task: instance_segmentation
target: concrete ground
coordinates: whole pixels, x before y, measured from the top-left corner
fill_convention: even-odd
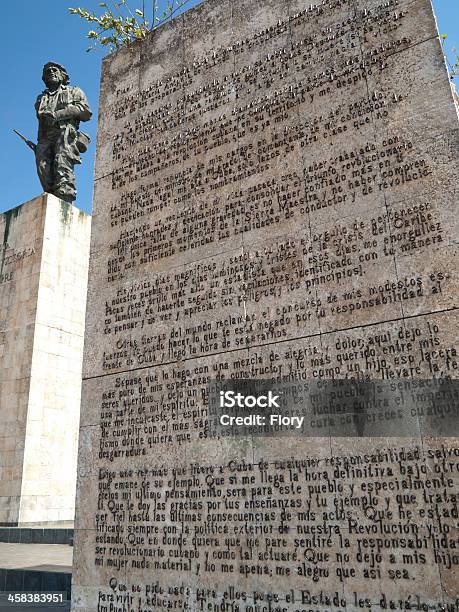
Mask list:
[[[51,544],[30,544],[0,543],[0,568],[5,569],[17,569],[41,571],[62,572],[72,573],[72,564],[73,548],[67,545]]]

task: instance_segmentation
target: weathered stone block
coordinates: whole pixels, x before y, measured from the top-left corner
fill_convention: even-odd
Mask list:
[[[9,524],[44,523],[60,520],[74,521],[74,496],[85,311],[89,252],[90,216],[50,195],[46,194],[0,215],[1,256],[0,289],[0,410],[2,425],[0,448],[1,481],[0,522]]]
[[[445,438],[427,428],[436,415],[423,413],[422,390],[404,384],[427,379],[457,379],[457,216],[455,212],[459,134],[457,117],[429,0],[326,0],[322,3],[208,0],[137,43],[104,60],[83,382],[74,589],[74,610],[101,610],[124,604],[141,612],[168,608],[197,610],[345,610],[454,606],[457,577],[457,490],[459,453],[454,426]],[[393,437],[363,437],[353,415],[314,408],[307,436],[211,436],[207,389],[210,380],[267,379],[298,384],[339,379],[378,381],[391,391],[381,401],[382,416],[393,422]],[[361,401],[364,418],[373,418]]]

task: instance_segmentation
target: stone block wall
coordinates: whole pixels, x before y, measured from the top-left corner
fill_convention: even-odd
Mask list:
[[[84,360],[72,595],[74,612],[179,610],[296,612],[306,610],[457,609],[458,562],[457,495],[459,480],[457,428],[442,436],[419,426],[422,407],[415,388],[424,381],[457,379],[457,172],[459,125],[430,0],[256,0],[207,0],[129,47],[107,57],[102,72]],[[278,383],[310,384],[327,380],[374,381],[394,388],[377,419],[393,422],[393,435],[331,435],[331,419],[345,425],[349,415],[332,407],[326,412],[312,410],[314,435],[288,436],[212,436],[208,388],[216,380],[267,379],[276,393]],[[414,409],[415,426],[407,433],[399,424]]]
[[[24,524],[73,520],[80,393],[90,227],[90,216],[46,193],[0,216],[1,257],[0,286],[0,416],[3,426],[0,435],[0,524]]]

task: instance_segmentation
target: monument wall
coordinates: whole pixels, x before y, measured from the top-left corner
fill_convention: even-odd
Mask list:
[[[314,415],[315,435],[288,437],[210,436],[207,388],[212,380],[267,379],[280,383],[331,380],[376,380],[391,385],[392,399],[384,410],[396,421],[398,396],[409,395],[416,409],[423,379],[457,379],[457,286],[456,265],[458,120],[429,0],[325,0],[321,3],[208,0],[136,43],[104,60],[101,88],[79,448],[73,610],[289,610],[425,609],[457,606],[459,556],[457,496],[459,453],[455,429],[441,439],[418,427],[409,437],[349,437],[327,435],[329,414]]]
[[[0,412],[2,425],[0,453],[0,522],[7,525],[73,521],[76,474],[77,448],[84,326],[89,252],[90,216],[50,195],[46,194],[0,215],[0,234],[2,238],[0,286]]]

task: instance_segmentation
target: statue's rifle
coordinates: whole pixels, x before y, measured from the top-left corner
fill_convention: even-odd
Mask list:
[[[17,131],[18,130],[13,129],[13,132],[17,134],[25,143],[31,150],[35,152],[36,150],[36,144],[29,140],[23,135]]]

